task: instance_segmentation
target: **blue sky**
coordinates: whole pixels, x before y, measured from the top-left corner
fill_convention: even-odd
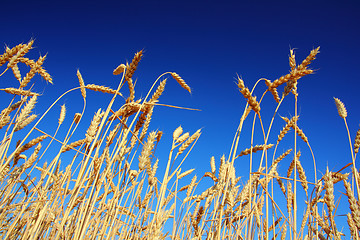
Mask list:
[[[295,48],[297,61],[301,62],[314,47],[321,46],[320,53],[311,66],[317,72],[300,80],[298,88],[300,94],[299,99],[300,126],[308,137],[314,151],[319,171],[324,172],[327,166],[336,171],[350,161],[350,152],[345,128],[342,120],[337,113],[332,97],[338,97],[344,102],[348,112],[348,123],[353,139],[359,126],[360,116],[358,104],[360,74],[358,70],[360,50],[360,27],[360,1],[18,1],[6,0],[1,3],[2,24],[0,34],[0,44],[12,46],[35,37],[35,47],[30,54],[33,58],[48,53],[44,66],[53,77],[54,85],[49,85],[39,82],[37,89],[44,92],[38,108],[39,112],[66,90],[78,86],[76,70],[80,69],[86,83],[94,83],[115,88],[119,79],[111,74],[116,65],[131,60],[135,52],[145,49],[144,57],[134,77],[138,79],[136,87],[136,98],[144,97],[154,80],[163,72],[175,71],[190,85],[193,91],[191,95],[169,78],[165,93],[160,99],[162,103],[201,109],[201,112],[178,110],[161,107],[156,108],[152,128],[165,131],[164,151],[169,147],[172,132],[180,123],[185,131],[195,132],[199,128],[203,128],[203,133],[188,161],[184,164],[184,168],[198,168],[199,176],[210,169],[209,160],[212,155],[219,161],[220,156],[229,152],[232,140],[245,103],[235,84],[236,73],[241,75],[248,87],[252,87],[256,80],[263,77],[273,80],[289,72],[288,57],[290,48]],[[59,105],[67,103],[69,115],[81,111],[81,97],[78,92],[66,97]],[[91,116],[99,107],[105,107],[107,98],[94,93],[88,101],[87,115]],[[270,95],[262,107],[264,121],[267,126],[276,104]],[[291,98],[280,108],[279,115],[288,116],[294,115]],[[312,161],[306,147],[302,146],[304,154],[303,164],[311,175]],[[247,176],[248,172],[246,159],[236,165],[238,174]],[[240,149],[250,147],[249,131],[245,130]],[[272,136],[277,137],[283,123],[278,119]],[[278,148],[279,154],[291,146],[290,142]],[[265,89],[263,83],[254,94],[259,96]],[[6,82],[7,86],[18,86],[14,83]],[[9,97],[1,92],[0,99]],[[286,169],[289,163],[285,162],[281,168]],[[53,112],[55,120],[59,112]]]

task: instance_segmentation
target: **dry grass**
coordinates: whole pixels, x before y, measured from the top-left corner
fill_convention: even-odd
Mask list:
[[[120,64],[112,74],[122,76],[117,90],[94,84],[85,84],[81,74],[77,71],[80,86],[63,94],[39,117],[32,113],[41,97],[28,87],[36,74],[51,83],[52,79],[43,67],[45,57],[41,57],[36,61],[24,57],[31,49],[34,41],[7,49],[0,57],[0,64],[4,69],[2,75],[11,69],[18,87],[0,89],[14,96],[4,106],[0,116],[0,125],[3,136],[0,146],[0,235],[2,239],[351,239],[358,239],[360,230],[359,180],[355,162],[359,147],[359,130],[352,140],[346,122],[347,113],[344,104],[335,97],[335,103],[348,131],[350,148],[352,153],[352,171],[348,173],[325,171],[324,175],[317,179],[315,158],[313,176],[306,172],[301,163],[298,136],[304,141],[308,149],[300,149],[312,153],[309,141],[299,126],[297,111],[297,84],[300,78],[314,72],[309,66],[319,52],[319,48],[312,50],[307,58],[297,65],[294,51],[290,50],[289,63],[291,72],[275,80],[260,79],[252,90],[246,87],[243,80],[238,78],[238,88],[247,101],[230,152],[219,159],[211,157],[208,170],[202,178],[198,178],[194,169],[181,169],[201,134],[201,130],[185,133],[181,125],[173,131],[173,137],[165,169],[158,173],[157,147],[163,132],[150,130],[152,115],[165,89],[166,79],[162,79],[164,75],[170,75],[185,89],[191,93],[191,87],[175,72],[164,73],[156,80],[145,98],[136,100],[135,88],[132,78],[142,57],[142,51],[138,52],[130,64]],[[62,104],[58,119],[49,120],[59,124],[55,133],[51,134],[40,128],[42,121],[49,121],[47,114],[69,93],[75,91],[82,95],[84,102],[83,111],[72,117],[66,116],[68,109]],[[86,89],[113,95],[111,101],[92,116],[85,116],[87,98]],[[292,119],[281,117],[285,121],[283,128],[275,128],[273,124],[285,97],[295,99]],[[263,126],[261,105],[263,98],[269,91],[274,97],[274,114],[267,129]],[[340,196],[336,188],[342,188],[349,205],[347,216],[348,229],[342,229],[336,225],[346,222],[336,213]],[[239,141],[245,122],[252,123],[251,147],[240,146]],[[240,161],[250,161],[250,172],[247,180],[243,181],[235,171]],[[293,128],[293,147],[280,154],[276,151]],[[254,144],[255,132],[260,133],[265,141]],[[113,110],[116,97],[122,102],[122,107]],[[84,133],[78,134],[78,125],[89,127]],[[30,70],[21,78],[22,63]],[[202,181],[205,176],[213,182],[210,187]],[[259,88],[264,90],[257,100],[255,94]],[[271,132],[279,133],[278,137],[270,140]],[[125,81],[128,86],[129,96],[125,97]],[[282,84],[285,88],[280,98],[278,93]],[[57,137],[58,130],[63,131],[62,137]],[[284,166],[289,166],[286,173]]]

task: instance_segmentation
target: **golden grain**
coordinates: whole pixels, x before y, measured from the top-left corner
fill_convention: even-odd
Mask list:
[[[331,215],[335,208],[334,197],[334,187],[332,178],[332,174],[327,170],[323,178],[324,178],[324,189],[326,190],[324,198],[324,200],[328,208],[329,212]]]
[[[61,107],[60,115],[58,120],[58,124],[61,125],[63,122],[65,118],[66,112],[66,108],[64,103]]]
[[[30,70],[26,75],[21,82],[20,87],[21,88],[23,88],[27,86],[30,81],[35,75],[35,73],[37,73],[39,69],[42,65],[46,57],[46,55],[42,57],[40,56],[37,62],[35,62],[35,66],[32,68]]]
[[[19,147],[15,150],[15,155],[14,153],[15,158],[19,156],[20,154],[29,149],[33,146],[41,142],[48,137],[47,135],[44,135],[40,136],[30,141],[24,145]]]
[[[343,118],[346,118],[347,116],[347,111],[343,103],[340,99],[334,97],[334,99],[338,112],[339,116]]]
[[[190,193],[191,194],[193,189],[196,184],[197,177],[195,174],[191,181],[187,190],[186,196],[189,197],[190,197]],[[184,201],[185,203],[185,200]]]
[[[238,77],[238,86],[240,90],[240,91],[247,100],[248,103],[254,112],[259,113],[261,109],[259,104],[256,100],[256,97],[253,97],[249,89],[245,87],[243,80]]]
[[[177,137],[176,143],[182,143],[187,139],[188,139],[190,135],[189,136],[189,132],[187,132],[183,134],[178,138]]]
[[[79,70],[77,70],[77,75],[79,82],[81,93],[83,98],[86,99],[86,89],[84,81],[82,76]],[[96,91],[101,91],[99,90],[94,90]],[[95,89],[91,89],[93,90]]]
[[[81,113],[76,113],[74,116],[73,122],[74,121],[77,125],[80,121],[82,116]]]
[[[61,152],[63,153],[75,148],[82,145],[82,144],[86,143],[86,139],[81,139],[76,141],[72,143],[71,143],[68,145],[62,147]]]
[[[319,52],[320,47],[316,47],[318,48],[311,50],[310,54],[307,56],[299,66],[298,69],[305,69],[316,57],[316,56],[320,51]]]
[[[204,177],[210,177],[214,182],[218,182],[218,179],[213,172],[205,172]]]
[[[156,101],[162,94],[165,88],[165,87],[167,80],[168,79],[163,79],[165,80],[161,81],[158,87],[152,96],[149,102],[152,103]]]
[[[181,145],[175,158],[181,154],[189,147],[191,143],[200,137],[201,133],[200,129],[199,129]]]
[[[96,85],[94,84],[89,84],[85,86],[85,88],[91,90],[105,93],[114,94],[114,95],[116,94],[121,96],[123,95],[119,92],[108,87]],[[85,96],[86,98],[86,95]]]
[[[359,150],[360,144],[360,129],[359,129],[356,134],[354,145],[354,150],[355,154],[357,154]]]
[[[214,175],[216,170],[215,160],[214,156],[212,156],[210,160],[211,171]]]
[[[27,161],[25,161],[24,165],[24,169],[27,169],[33,165],[33,164],[37,159],[38,154],[42,146],[39,142],[31,156],[29,157]]]
[[[113,71],[113,75],[118,75],[124,72],[126,68],[127,67],[123,64],[121,64]]]
[[[177,140],[181,134],[182,134],[183,130],[181,126],[179,126],[173,133],[173,140]]]
[[[150,163],[150,157],[152,153],[154,147],[154,143],[156,135],[156,132],[151,132],[148,137],[147,141],[144,145],[140,156],[139,159],[139,170],[141,171],[147,167]]]
[[[27,52],[31,49],[34,42],[34,40],[32,40],[27,44],[22,44],[18,49],[16,48],[16,55],[12,56],[9,60],[9,62],[7,66],[7,68],[11,68],[18,62],[19,58],[23,57]]]
[[[85,135],[86,137],[86,141],[85,139],[86,144],[87,144],[91,143],[94,138],[97,131],[98,126],[100,123],[101,117],[102,119],[103,112],[101,112],[101,109],[98,109],[98,110],[95,114],[87,131]]]
[[[266,144],[268,145],[262,144],[264,145],[257,145],[251,148],[248,148],[242,151],[241,151],[239,155],[236,156],[239,157],[247,155],[251,153],[254,153],[261,150],[266,150],[271,148],[275,145],[273,144]]]
[[[0,56],[0,66],[1,66],[8,61],[15,55],[18,54],[16,53],[26,45],[24,44],[18,44],[18,45],[10,49],[11,48],[6,47],[5,53],[4,54]]]
[[[186,176],[187,176],[192,173],[195,169],[191,169],[189,170],[188,170],[182,173],[177,177],[178,179],[179,180],[185,177]]]
[[[355,198],[354,193],[351,188],[350,184],[345,180],[343,180],[344,186],[346,190],[346,195],[348,199],[349,205],[351,211],[351,215],[354,222],[357,228],[360,229],[360,208],[358,203],[356,199]]]
[[[182,87],[190,93],[191,93],[191,88],[187,84],[177,73],[173,72],[172,71],[171,75],[180,85]]]
[[[268,87],[268,91],[270,91],[274,98],[277,103],[279,103],[280,99],[279,95],[276,88],[275,87],[271,87],[272,84],[270,80],[266,79],[265,78],[265,82]]]
[[[37,118],[37,115],[35,114],[33,114],[31,115],[25,119],[15,126],[14,130],[15,132],[20,130],[24,128],[32,122]]]
[[[16,124],[18,125],[20,124],[26,119],[33,109],[34,108],[37,101],[37,97],[38,96],[34,95],[25,106],[21,111],[19,115],[16,120]]]
[[[25,90],[14,88],[6,88],[4,89],[0,89],[1,90],[6,92],[7,93],[16,95],[29,96],[36,96],[34,95],[38,96],[39,94],[32,92],[29,90]]]

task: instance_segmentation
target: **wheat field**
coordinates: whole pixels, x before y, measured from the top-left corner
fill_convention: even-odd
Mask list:
[[[143,56],[143,51],[137,52],[130,63],[122,63],[113,72],[120,80],[117,89],[86,82],[77,70],[78,86],[60,94],[59,98],[52,103],[41,102],[41,96],[47,94],[33,91],[34,77],[40,77],[48,83],[52,83],[52,77],[43,66],[46,56],[40,56],[37,60],[26,58],[27,54],[33,47],[34,40],[27,43],[7,48],[0,58],[0,79],[7,72],[13,72],[13,79],[7,79],[13,87],[0,88],[8,97],[3,101],[0,116],[0,126],[2,137],[0,147],[0,235],[2,239],[319,239],[358,239],[360,231],[359,174],[355,164],[360,144],[360,130],[347,129],[347,109],[340,99],[334,97],[334,105],[343,121],[348,135],[352,161],[337,172],[327,169],[316,169],[316,160],[312,157],[314,169],[304,169],[299,144],[304,144],[313,156],[311,145],[299,120],[297,83],[300,79],[315,72],[310,66],[321,49],[315,47],[301,63],[296,62],[294,49],[289,52],[289,62],[290,72],[274,80],[261,78],[249,89],[241,77],[236,76],[236,84],[243,98],[243,113],[239,121],[229,153],[218,159],[211,157],[204,176],[198,176],[195,169],[183,169],[183,163],[191,158],[191,151],[196,151],[196,144],[203,130],[188,132],[179,125],[177,129],[166,130],[172,132],[172,141],[167,160],[157,158],[157,146],[162,143],[162,130],[152,130],[151,123],[154,107],[165,106],[159,100],[168,81],[174,81],[191,94],[191,88],[177,72],[166,72],[156,79],[145,97],[139,98],[135,92],[136,86],[133,76]],[[108,105],[98,109],[93,116],[86,116],[87,94],[94,91],[111,97]],[[83,98],[82,111],[68,117],[66,104],[60,105],[69,93],[75,93]],[[272,95],[271,103],[275,108],[268,127],[263,123],[262,104],[265,95]],[[285,98],[293,98],[292,118],[281,116],[277,113]],[[345,228],[338,227],[341,218],[337,213],[340,197],[346,198],[347,210]],[[250,171],[246,177],[236,173],[236,166],[241,158],[250,162]],[[246,121],[251,128],[250,146],[243,146],[239,143]],[[56,128],[49,133],[40,127],[43,121],[53,121]],[[284,137],[292,138],[292,148],[281,151]],[[36,109],[39,104],[50,107],[38,116]],[[58,111],[58,119],[49,119],[49,113],[52,109]],[[159,161],[166,161],[165,168],[158,171]],[[280,120],[283,128],[274,127],[273,122]],[[279,165],[286,166],[286,171],[279,171]],[[121,107],[116,107],[115,100],[121,103]],[[67,120],[69,128],[62,127]],[[204,180],[213,182],[209,187]],[[180,107],[168,105],[171,109]],[[189,184],[183,184],[185,178]]]

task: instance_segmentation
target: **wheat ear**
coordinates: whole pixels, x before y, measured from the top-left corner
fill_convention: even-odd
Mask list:
[[[32,40],[27,44],[23,44],[19,50],[17,51],[16,55],[12,56],[8,63],[7,68],[11,68],[18,62],[19,58],[23,57],[27,52],[31,49],[34,42],[34,40]]]
[[[68,145],[62,147],[61,152],[62,153],[63,153],[70,150],[75,148],[85,143],[86,143],[86,139],[81,139],[79,140],[74,142]]]
[[[16,120],[16,124],[21,124],[28,116],[31,112],[35,105],[37,100],[37,96],[35,94],[29,101],[26,105],[22,110]]]
[[[360,144],[360,129],[359,129],[356,134],[354,145],[354,150],[355,154],[357,154],[359,150]]]
[[[171,76],[180,84],[180,86],[187,90],[190,94],[191,93],[191,89],[187,83],[176,73],[175,72],[171,72]]]
[[[239,157],[250,154],[250,153],[254,153],[260,150],[265,150],[269,149],[274,146],[274,144],[270,144],[266,145],[265,144],[261,145],[257,145],[251,148],[246,149],[242,151],[241,152],[237,157],[236,155],[236,158]]]
[[[90,90],[102,92],[104,93],[115,94],[122,96],[123,95],[119,92],[108,87],[96,85],[94,84],[89,84],[84,87]]]
[[[29,90],[25,90],[14,88],[6,88],[4,89],[0,89],[1,90],[6,92],[7,93],[15,95],[30,96],[36,96],[34,95],[38,96],[39,94],[32,92]]]
[[[46,137],[47,139],[47,135],[43,135],[41,136],[40,136],[30,141],[26,144],[20,147],[18,147],[14,154],[15,158],[19,156],[20,154],[29,149],[33,146],[39,143],[45,139]]]
[[[261,109],[259,104],[256,100],[256,97],[251,96],[251,93],[249,89],[245,87],[244,83],[242,79],[238,77],[238,86],[240,90],[240,91],[247,100],[247,101],[250,106],[254,111],[255,112],[259,114]]]
[[[79,82],[81,93],[83,98],[86,99],[86,93],[85,84],[82,76],[79,70],[77,70],[77,75]],[[97,91],[96,89],[95,91]]]
[[[343,118],[346,118],[347,116],[347,111],[344,104],[343,103],[340,99],[334,97],[334,99],[338,112],[339,116]]]
[[[147,141],[144,145],[141,153],[139,159],[139,170],[141,171],[146,168],[149,167],[150,163],[150,157],[152,153],[154,147],[154,143],[156,136],[156,132],[151,132],[148,137]]]
[[[0,66],[1,66],[8,61],[15,55],[18,54],[16,53],[26,45],[24,44],[19,44],[14,47],[10,49],[9,47],[6,47],[5,53],[4,54],[0,56]]]
[[[118,75],[124,72],[126,67],[124,64],[120,64],[113,72],[113,75]]]

